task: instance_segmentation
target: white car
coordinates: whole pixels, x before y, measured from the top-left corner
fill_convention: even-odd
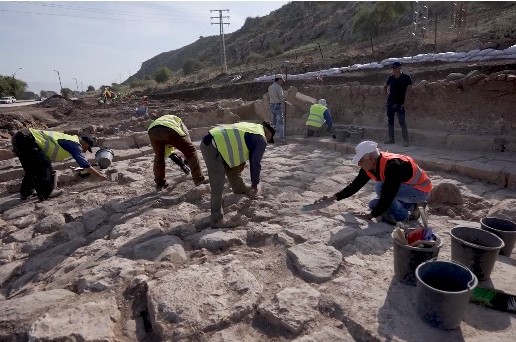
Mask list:
[[[16,100],[15,101],[14,97],[10,96],[8,97],[4,97],[0,98],[0,103],[6,104],[10,104],[15,102]]]

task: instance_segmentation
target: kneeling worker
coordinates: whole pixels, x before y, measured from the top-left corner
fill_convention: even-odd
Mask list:
[[[329,110],[325,99],[320,99],[317,104],[313,104],[310,108],[310,113],[306,122],[307,134],[308,137],[314,136],[316,132],[322,132],[324,124],[326,127],[326,131],[331,132],[333,124],[331,115]]]
[[[211,189],[211,227],[223,226],[222,197],[226,175],[234,194],[246,194],[253,198],[260,194],[259,187],[261,167],[261,161],[266,148],[267,142],[271,142],[275,133],[275,128],[269,121],[259,124],[243,122],[233,124],[223,125],[213,128],[203,139],[200,145],[202,155],[207,166]],[[242,179],[241,174],[248,159],[250,162],[251,188],[247,187]]]
[[[61,161],[73,157],[81,168],[103,179],[107,179],[107,176],[99,172],[90,165],[84,153],[87,151],[92,152],[93,141],[90,137],[84,136],[80,137],[58,132],[38,130],[32,128],[27,131],[20,131],[15,134],[12,139],[13,148],[20,161],[25,172],[20,191],[21,199],[25,199],[29,197],[35,188],[39,200],[44,200],[48,199],[54,189],[54,180],[55,174],[53,171],[51,161]]]
[[[337,201],[352,196],[357,192],[371,179],[376,181],[375,192],[379,196],[368,203],[372,213],[357,216],[367,220],[380,216],[384,222],[395,225],[399,221],[404,221],[408,219],[419,219],[420,213],[417,204],[427,201],[432,189],[431,181],[425,172],[416,163],[410,156],[379,151],[375,142],[371,141],[364,141],[356,146],[356,153],[352,162],[362,167],[355,179],[345,188],[332,196],[325,196],[315,202]]]
[[[154,167],[153,167],[156,186],[156,190],[165,189],[168,185],[165,179],[165,158],[170,157],[176,159],[173,153],[174,147],[183,153],[191,170],[191,175],[195,186],[208,183],[203,175],[200,167],[196,149],[192,143],[186,127],[180,118],[174,115],[163,115],[151,123],[148,129],[148,133],[154,152]]]

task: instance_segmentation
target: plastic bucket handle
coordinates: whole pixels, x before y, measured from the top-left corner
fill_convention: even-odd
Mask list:
[[[461,266],[465,269],[472,275],[472,279],[467,283],[468,290],[470,290],[478,285],[478,280],[474,273],[466,266],[463,264],[457,261],[453,260],[441,260],[447,262],[448,262]],[[427,263],[438,261],[442,261],[436,257],[427,261]]]

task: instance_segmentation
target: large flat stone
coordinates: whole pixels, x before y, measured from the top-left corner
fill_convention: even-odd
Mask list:
[[[490,183],[497,184],[504,187],[506,183],[505,176],[503,172],[504,167],[500,166],[483,163],[475,161],[467,161],[461,162],[455,164],[454,170],[463,175],[489,182]]]
[[[342,260],[342,254],[333,247],[325,245],[318,241],[307,241],[305,243],[291,247],[287,251],[287,255],[292,259],[293,263],[300,275],[305,281],[310,282],[321,283],[330,280],[332,276],[338,269]]]

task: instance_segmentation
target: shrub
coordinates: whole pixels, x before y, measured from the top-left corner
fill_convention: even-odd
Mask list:
[[[91,92],[95,91],[95,87],[91,85],[90,84],[87,88],[87,92]]]
[[[61,95],[66,98],[70,98],[73,93],[71,89],[67,88],[62,88],[62,92]]]
[[[199,69],[200,65],[200,63],[196,60],[191,59],[187,59],[183,64],[182,68],[183,72],[185,75],[190,74],[196,70]]]
[[[154,77],[155,81],[159,83],[164,83],[168,81],[171,77],[172,76],[172,72],[169,68],[165,67],[161,67],[157,72]]]

